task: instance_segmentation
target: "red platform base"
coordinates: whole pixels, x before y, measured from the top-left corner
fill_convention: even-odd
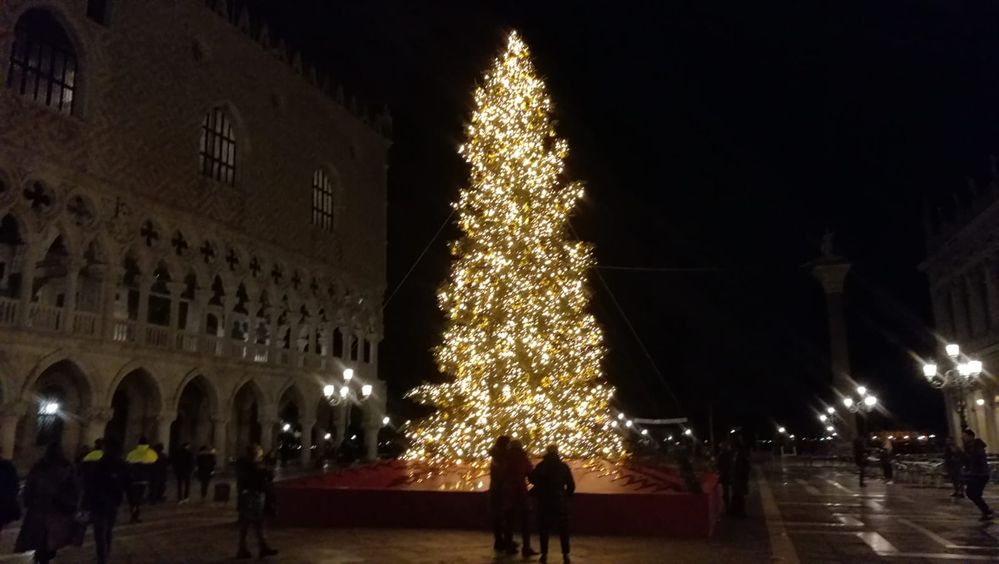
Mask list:
[[[488,473],[480,469],[460,467],[442,473],[402,462],[395,461],[281,482],[276,487],[277,519],[279,526],[474,529],[489,530]],[[571,463],[578,489],[571,502],[570,527],[574,533],[705,538],[711,535],[720,515],[721,501],[716,475],[708,474],[701,476],[703,494],[683,493],[682,483],[674,467],[649,463],[614,465],[603,462]]]

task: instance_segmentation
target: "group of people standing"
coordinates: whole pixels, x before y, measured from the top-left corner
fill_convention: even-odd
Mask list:
[[[878,451],[878,461],[881,467],[882,473],[885,483],[889,485],[894,483],[894,446],[891,438],[885,438]],[[866,467],[868,462],[868,450],[867,445],[862,437],[858,435],[854,439],[852,444],[854,461],[858,469],[859,481],[859,487],[866,487],[865,476]]]
[[[748,490],[750,471],[750,457],[749,450],[738,436],[731,442],[724,441],[719,444],[719,449],[716,459],[716,466],[722,490],[723,501],[726,512],[733,517],[746,518],[745,500]]]
[[[132,523],[139,523],[142,504],[164,502],[168,470],[172,467],[177,478],[179,504],[188,502],[191,477],[196,474],[201,484],[202,501],[206,500],[209,486],[215,471],[216,459],[214,451],[205,445],[195,458],[189,444],[182,445],[178,452],[167,458],[162,448],[151,447],[144,436],[133,449],[126,454],[116,444],[97,439],[92,449],[81,453],[75,461],[68,460],[59,442],[49,443],[43,456],[30,470],[21,489],[18,473],[11,460],[0,458],[0,528],[21,518],[23,502],[24,513],[20,531],[15,544],[15,552],[34,551],[34,561],[48,563],[62,547],[82,544],[87,526],[93,527],[97,563],[108,563],[119,508],[127,499]]]
[[[570,542],[568,526],[568,500],[575,491],[575,483],[571,471],[559,455],[557,445],[548,445],[541,461],[533,466],[521,442],[505,435],[498,437],[489,454],[491,458],[489,495],[494,537],[494,550],[511,554],[521,553],[524,559],[538,554],[531,546],[532,516],[531,497],[535,501],[540,549],[540,563],[547,562],[550,532],[554,530],[559,534],[563,559],[566,564],[570,562]],[[513,539],[515,529],[519,530],[521,538],[520,546]],[[529,491],[528,484],[533,486]]]

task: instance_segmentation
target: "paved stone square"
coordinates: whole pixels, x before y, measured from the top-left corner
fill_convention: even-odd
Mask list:
[[[711,540],[678,540],[653,538],[580,536],[573,540],[573,562],[584,564],[736,563],[781,562],[787,563],[946,562],[999,562],[999,524],[980,524],[976,512],[968,500],[950,500],[947,489],[886,484],[873,478],[863,490],[857,487],[855,475],[847,468],[809,468],[790,463],[759,467],[748,503],[750,517],[745,520],[724,519]],[[524,562],[521,558],[493,554],[490,533],[469,531],[339,529],[275,529],[268,536],[282,554],[270,562],[313,564],[464,564]],[[147,509],[144,523],[118,527],[113,562],[133,564],[162,563],[210,563],[233,561],[236,539],[234,506],[194,503],[184,505],[168,504]],[[28,563],[31,555],[10,555],[16,527],[0,534],[0,563]],[[85,563],[93,561],[93,546],[90,540],[82,547],[63,551],[56,562]],[[999,488],[991,485],[988,500],[999,508]]]

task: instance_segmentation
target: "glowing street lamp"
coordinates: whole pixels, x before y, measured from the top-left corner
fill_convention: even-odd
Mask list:
[[[966,411],[967,405],[967,394],[980,385],[978,378],[984,371],[983,363],[979,360],[966,358],[961,352],[961,347],[955,343],[949,343],[944,347],[946,355],[945,368],[943,369],[934,361],[923,363],[922,372],[928,383],[936,389],[954,389],[955,409],[958,413],[960,420],[960,428],[967,427]]]
[[[785,434],[786,432],[786,428],[782,426],[778,428],[778,433],[781,434]]]
[[[836,413],[835,407],[831,406],[828,406],[826,410],[827,414],[832,415]]]

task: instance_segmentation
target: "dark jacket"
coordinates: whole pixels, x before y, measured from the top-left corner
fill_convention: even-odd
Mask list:
[[[519,506],[527,502],[527,479],[532,471],[532,464],[523,450],[510,449],[506,459],[504,482],[504,496],[507,503],[515,506]]]
[[[856,466],[865,466],[867,459],[865,446],[862,439],[858,437],[853,442],[853,455]]]
[[[986,444],[980,439],[977,438],[966,444],[965,474],[970,477],[989,477],[989,470],[986,449]]]
[[[528,480],[534,486],[532,493],[537,497],[539,504],[542,508],[562,508],[566,506],[567,498],[575,492],[575,483],[571,471],[558,455],[546,454],[529,475]]]
[[[489,491],[492,496],[499,496],[503,495],[504,485],[506,482],[506,468],[507,452],[504,450],[501,451],[494,448],[490,452],[491,457],[490,468],[490,480]]]
[[[124,461],[116,457],[107,456],[93,463],[86,474],[86,480],[84,484],[83,508],[95,513],[112,514],[121,504],[130,481],[130,468]]]
[[[959,476],[964,463],[964,455],[960,450],[953,446],[948,446],[944,452],[944,467],[949,476],[952,478]]]
[[[747,494],[750,475],[750,466],[749,453],[748,449],[744,447],[740,447],[734,451],[733,470],[733,492],[739,494]]]
[[[198,454],[196,460],[198,478],[202,480],[209,480],[214,474],[217,462],[215,452],[210,451],[208,452],[203,452]]]
[[[182,449],[171,455],[171,462],[173,466],[175,474],[182,477],[189,477],[193,473],[194,465],[194,454],[188,449]]]
[[[79,537],[79,526],[75,518],[78,507],[80,490],[75,469],[69,461],[63,460],[44,460],[36,464],[28,474],[23,494],[26,512],[20,533],[15,544],[15,551],[44,550],[54,551],[83,539]]]
[[[21,518],[21,508],[18,501],[19,485],[19,478],[15,467],[8,459],[0,459],[0,527],[17,520]]]
[[[237,508],[240,521],[258,521],[262,519],[266,508],[267,494],[271,487],[273,475],[269,467],[263,462],[244,457],[238,460],[236,464],[236,483],[238,495],[237,502]]]

